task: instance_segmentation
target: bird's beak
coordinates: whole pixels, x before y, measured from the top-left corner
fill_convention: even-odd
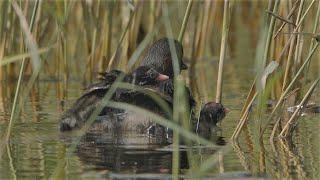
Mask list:
[[[156,79],[158,81],[164,81],[169,79],[169,76],[159,73],[159,74]]]

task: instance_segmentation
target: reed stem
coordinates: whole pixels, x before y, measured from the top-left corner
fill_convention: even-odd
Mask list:
[[[231,7],[229,1],[230,0],[225,0],[224,3],[223,25],[222,30],[222,35],[220,52],[220,56],[218,74],[217,84],[216,97],[216,101],[217,103],[221,103],[222,93],[223,75],[223,70],[224,62],[226,55],[226,50],[227,46],[228,36],[230,25],[230,21]]]
[[[285,22],[286,23],[290,24],[294,26],[295,26],[295,23],[291,21],[288,19],[282,17],[278,15],[273,13],[273,12],[267,10],[266,12],[280,20]]]
[[[293,78],[290,83],[281,95],[280,97],[268,118],[267,121],[266,125],[262,128],[261,132],[261,136],[262,136],[266,129],[268,124],[271,122],[273,116],[280,106],[280,105],[283,101],[285,97],[290,90],[293,86],[297,80],[298,78],[301,74],[305,67],[310,61],[313,58],[311,58],[315,52],[317,48],[319,45],[318,41],[312,50],[309,54],[305,61],[300,68]]]
[[[183,38],[185,31],[188,21],[189,17],[190,17],[191,11],[193,0],[189,0],[188,3],[185,15],[184,16],[183,22],[181,27],[178,39],[178,41],[182,43]]]
[[[295,43],[297,43],[296,40],[297,39],[296,36],[292,36],[294,37],[290,40],[290,44],[289,51],[286,63],[285,75],[284,76],[283,82],[282,91],[284,90],[287,84],[287,82],[289,79],[289,73],[291,69],[292,63],[292,57],[294,52]],[[300,3],[298,14],[296,21],[296,23],[298,23],[302,12],[303,4],[304,1],[302,0]],[[296,32],[299,30],[297,29],[301,27],[300,25],[298,28],[296,28],[294,32]]]
[[[294,13],[294,12],[298,6],[297,6],[299,1],[297,0],[294,4],[292,8],[286,17],[286,19],[292,18],[291,17]],[[286,24],[286,22],[283,22],[282,24],[273,37],[275,39],[284,27]]]
[[[317,30],[320,20],[320,0],[318,4],[316,16],[313,29],[312,33],[315,34]],[[309,51],[310,53],[312,49],[316,41],[317,41],[316,38],[313,38],[311,41],[310,48],[309,46]],[[310,64],[308,64],[305,71],[304,75],[305,77],[305,81],[307,81],[308,73],[307,73],[309,69]]]
[[[120,49],[122,43],[128,31],[132,21],[133,21],[134,17],[133,19],[135,13],[137,10],[138,9],[134,9],[134,10],[131,14],[128,22],[126,26],[124,31],[122,33],[120,39],[118,43],[115,51],[113,55],[109,61],[107,70],[110,71],[114,65],[115,58]]]
[[[304,107],[308,100],[318,83],[320,79],[319,77],[318,79],[314,81],[314,82],[311,86],[306,94],[297,107],[297,108],[294,112],[291,117],[282,130],[279,136],[280,137],[288,137],[289,132],[289,128],[291,128],[294,120],[296,119],[296,117],[299,113],[303,107]]]
[[[6,142],[8,142],[10,137],[13,121],[17,104],[18,97],[20,89],[23,73],[25,66],[25,58],[23,58],[20,69],[19,74],[18,80],[16,88],[15,96],[14,97],[13,104],[12,108],[9,122],[6,137]],[[34,25],[34,23],[36,16],[39,4],[39,0],[36,0],[33,11],[30,23],[29,30],[31,32],[32,32]],[[19,10],[21,14],[22,14],[21,10],[15,0],[14,0],[11,2],[13,7],[18,14]]]
[[[247,105],[240,119],[239,123],[234,132],[231,138],[232,139],[237,139],[245,123],[248,116],[249,111],[252,106],[253,103],[258,94],[256,91],[255,93],[250,101]]]
[[[275,22],[276,18],[273,16],[272,15],[271,20],[269,26],[268,31],[265,47],[263,56],[262,61],[261,68],[264,68],[267,62],[267,60],[269,52],[269,48],[271,43],[273,30],[274,30]],[[280,0],[276,0],[274,6],[272,13],[275,14],[277,14],[278,8],[279,8]]]

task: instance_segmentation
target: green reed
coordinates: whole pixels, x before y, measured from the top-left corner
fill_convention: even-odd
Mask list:
[[[184,17],[181,27],[178,39],[179,42],[182,42],[185,32],[187,24],[188,21],[191,13],[192,3],[193,5],[193,0],[189,0],[188,3],[185,15],[184,16]]]
[[[18,78],[6,139],[9,140],[12,129],[25,100],[36,82],[39,74],[54,76],[58,78],[62,76],[65,86],[60,87],[65,90],[69,80],[75,76],[84,81],[94,79],[95,72],[115,68],[130,70],[137,65],[141,56],[147,47],[154,39],[162,36],[177,37],[184,47],[186,56],[190,58],[190,75],[189,82],[193,92],[200,96],[201,101],[206,100],[214,93],[206,83],[200,86],[200,82],[209,82],[203,70],[198,67],[202,62],[201,58],[220,54],[220,58],[216,96],[216,101],[221,102],[224,59],[228,58],[228,52],[233,50],[233,43],[238,37],[228,36],[229,27],[232,33],[235,22],[235,16],[250,18],[247,11],[240,15],[231,15],[231,5],[227,6],[227,1],[213,1],[199,2],[191,0],[187,2],[150,2],[150,7],[139,1],[134,1],[131,8],[126,2],[114,1],[98,1],[91,4],[86,1],[57,1],[51,5],[44,1],[26,2],[22,1],[19,5],[23,12],[26,20],[30,18],[29,29],[36,46],[43,47],[27,52],[25,51],[32,44],[30,40],[23,42],[26,32],[19,25],[20,20],[12,6],[15,1],[0,1],[0,10],[0,79],[17,76]],[[318,43],[314,37],[309,45],[307,40],[302,44],[303,34],[299,37],[292,35],[283,42],[281,40],[283,32],[296,33],[310,31],[307,27],[312,26],[312,33],[316,36],[319,22],[320,3],[316,1],[277,1],[249,1],[248,4],[252,5],[250,11],[257,11],[259,15],[265,14],[267,22],[257,34],[260,38],[256,52],[259,65],[256,78],[253,82],[241,112],[239,124],[232,137],[238,137],[241,132],[248,142],[252,139],[259,138],[256,133],[250,133],[251,108],[255,111],[254,102],[256,98],[260,100],[258,110],[260,114],[265,112],[264,104],[272,96],[278,102],[269,115],[266,122],[261,116],[258,124],[262,129],[256,129],[263,136],[268,125],[276,118],[282,121],[280,113],[275,116],[285,102],[286,97],[298,88],[303,88],[299,83],[301,78],[306,78],[309,71],[309,65],[317,51]],[[180,74],[175,81],[176,90],[173,111],[158,99],[160,104],[172,118],[167,119],[130,105],[110,101],[115,88],[126,88],[117,82],[107,94],[103,102],[108,106],[131,110],[135,112],[147,114],[157,123],[170,128],[174,130],[174,153],[172,171],[176,179],[180,177],[179,158],[179,142],[182,138],[210,146],[214,146],[213,142],[200,138],[190,130],[187,108],[178,101],[183,100],[185,95],[184,88],[184,79]],[[190,168],[189,175],[195,177],[203,177],[219,160],[216,153],[203,162],[195,160],[193,152],[188,151],[188,156],[190,163],[196,166]],[[266,87],[261,89],[257,86],[260,82],[267,64],[273,60],[278,61],[280,71],[276,70],[265,79]],[[254,151],[261,150],[261,154],[255,154],[262,166],[251,168],[253,172],[263,171],[265,162],[264,145],[258,143],[253,146]],[[100,111],[98,107],[83,129],[73,134],[80,137],[85,133]],[[66,160],[59,161],[53,177],[62,178]],[[31,72],[31,76],[23,93],[19,93],[22,81]],[[173,43],[169,42],[173,53],[175,73],[179,72]],[[185,4],[186,9],[182,15],[177,16],[177,5]],[[240,3],[232,8],[246,7],[243,2],[231,1],[229,3]],[[42,62],[37,62],[34,53],[38,56],[46,54]],[[76,140],[73,146],[68,148],[68,152],[74,152],[77,142]],[[283,144],[276,145],[285,148],[290,153],[289,145]],[[229,151],[230,146],[226,146],[222,152]],[[8,151],[11,162],[15,158]],[[284,6],[293,8],[284,12]],[[269,14],[264,13],[268,2],[268,9]],[[255,18],[251,23],[257,23],[259,18]],[[238,72],[229,73],[237,77]],[[66,98],[66,94],[62,94],[61,99]],[[139,35],[145,38],[138,41]],[[284,155],[280,155],[283,161],[285,161]],[[147,32],[139,34],[142,29]],[[27,11],[32,6],[32,12]],[[305,96],[311,95],[311,90]],[[277,129],[277,122],[273,129]],[[275,138],[279,134],[275,131]],[[201,171],[196,172],[199,166]],[[27,64],[29,57],[31,62]],[[18,103],[20,96],[22,100]],[[292,122],[290,120],[282,123]],[[154,97],[151,91],[150,96]],[[72,37],[76,37],[76,42]]]
[[[30,43],[30,44],[34,42],[31,42],[32,37],[30,32],[33,30],[35,18],[36,16],[39,4],[39,1],[36,1],[34,7],[30,24],[29,29],[28,31],[27,27],[28,26],[24,17],[21,10],[18,5],[15,1],[12,1],[12,5],[20,19],[21,26],[25,26],[24,30],[23,28],[26,38],[26,44]],[[17,83],[16,90],[13,102],[13,106],[12,106],[10,118],[7,130],[6,141],[6,143],[8,143],[10,136],[11,131],[13,122],[13,119],[15,115],[16,105],[17,107],[17,102],[19,94],[23,73],[25,66],[25,58],[23,58],[21,64],[19,75],[19,78]],[[32,58],[34,58],[34,61],[38,61],[39,57],[36,57],[40,54],[37,55],[38,51],[37,49],[28,47],[30,48]]]
[[[267,123],[264,123],[260,120],[259,124],[263,126],[261,128],[260,137],[262,137],[265,131],[268,124],[270,123],[273,116],[283,102],[284,98],[289,92],[295,84],[297,80],[305,66],[310,61],[312,56],[316,49],[316,45],[312,50],[309,55],[301,66],[298,70],[294,75],[295,76],[290,77],[291,80],[288,86],[286,85],[289,80],[289,69],[291,69],[291,62],[294,54],[293,50],[295,46],[296,48],[295,58],[300,57],[302,51],[297,49],[301,47],[302,44],[298,45],[300,41],[294,41],[293,36],[295,35],[291,35],[283,48],[279,57],[277,61],[281,62],[280,60],[285,54],[286,50],[290,47],[290,49],[287,57],[287,61],[285,61],[286,67],[286,71],[285,69],[283,84],[282,88],[283,88],[281,95],[277,101],[277,103],[273,109],[267,120]],[[272,14],[274,14],[271,18],[269,25],[269,29],[266,38],[266,43],[264,48],[264,52],[261,65],[264,66],[265,62],[270,58],[270,51],[273,50],[269,48],[271,43],[275,43],[276,39],[272,41],[271,37],[273,36],[274,29],[276,17],[274,16],[278,13],[278,9],[279,1],[274,2],[274,6]],[[254,85],[252,87],[247,97],[246,103],[242,110],[241,115],[241,119],[236,130],[231,138],[237,138],[243,126],[246,124],[245,121],[248,117],[248,111],[256,97],[259,97],[259,93]],[[311,2],[306,10],[302,14],[302,0],[300,3],[300,7],[298,12],[302,16],[298,16],[296,20],[296,24],[293,31],[294,33],[301,29],[301,25],[304,21],[307,14],[309,12],[315,1]],[[258,70],[258,75],[253,84],[259,84],[262,74]],[[263,101],[260,96],[259,104],[264,106],[268,97],[264,97]],[[271,84],[268,81],[267,84]]]
[[[169,45],[171,53],[173,71],[174,75],[174,86],[178,91],[174,91],[173,108],[173,119],[172,119],[175,123],[179,124],[180,118],[182,118],[180,112],[179,113],[180,108],[178,107],[182,107],[185,108],[185,104],[179,105],[178,102],[181,96],[180,92],[182,92],[179,90],[184,89],[180,86],[183,85],[180,83],[181,79],[179,74],[180,72],[180,67],[175,47],[173,40],[169,39]],[[179,179],[180,169],[180,150],[179,152],[180,146],[180,139],[179,135],[180,131],[181,130],[177,129],[173,131],[173,139],[172,168],[172,175],[175,180]],[[169,18],[168,6],[166,2],[165,4],[164,2],[162,10],[164,13],[164,17],[165,17],[164,21],[167,37],[173,37],[172,27],[171,26]],[[186,109],[184,109],[184,112],[186,112]]]

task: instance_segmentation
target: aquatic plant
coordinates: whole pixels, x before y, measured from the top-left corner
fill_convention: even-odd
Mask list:
[[[300,0],[290,1],[236,1],[232,0],[199,2],[190,0],[185,2],[163,1],[41,1],[12,1],[0,1],[0,81],[6,85],[1,85],[1,97],[10,97],[10,103],[4,103],[1,108],[10,111],[10,118],[6,123],[6,131],[1,133],[0,160],[4,157],[6,151],[11,163],[10,167],[14,169],[15,154],[11,154],[10,139],[15,135],[13,130],[25,107],[25,102],[34,100],[39,90],[37,86],[40,80],[45,78],[58,80],[55,90],[58,101],[68,100],[68,88],[70,81],[77,79],[78,83],[87,84],[93,81],[99,72],[116,68],[126,71],[130,71],[139,65],[141,57],[148,45],[156,39],[165,36],[176,38],[183,44],[185,56],[189,58],[189,71],[180,75],[175,54],[173,52],[174,67],[176,75],[173,113],[171,118],[167,119],[131,105],[109,101],[116,88],[133,88],[120,82],[123,77],[119,77],[103,100],[103,105],[131,110],[140,113],[149,115],[157,123],[174,130],[172,169],[173,178],[178,179],[182,173],[197,179],[219,170],[214,169],[217,163],[220,165],[219,172],[223,172],[223,155],[232,150],[231,144],[219,148],[212,142],[197,136],[190,129],[188,108],[183,100],[185,95],[183,85],[188,84],[199,103],[197,109],[205,102],[213,99],[217,102],[224,102],[223,80],[226,74],[239,81],[237,67],[237,63],[234,59],[233,51],[237,46],[251,47],[256,56],[252,83],[245,100],[241,99],[242,109],[238,116],[239,122],[230,138],[234,140],[232,145],[245,169],[255,174],[263,173],[272,168],[266,167],[267,151],[265,139],[270,139],[272,155],[279,157],[281,167],[286,168],[290,165],[285,163],[288,158],[286,154],[292,155],[296,164],[302,163],[298,156],[294,154],[290,139],[294,139],[302,108],[297,108],[287,119],[286,115],[286,107],[298,105],[303,108],[312,98],[312,94],[317,90],[319,79],[319,65],[317,61],[319,40],[320,2],[315,0],[309,1]],[[188,150],[190,169],[184,173],[179,166],[180,141],[215,147],[219,151],[201,161],[193,151]],[[74,152],[81,136],[87,132],[101,110],[101,105],[93,114],[84,128],[71,134],[75,139],[71,146],[67,148],[65,157],[58,161],[53,177],[63,177],[69,154]],[[235,31],[245,31],[253,36],[253,40],[246,46],[238,43],[241,38],[234,35]],[[248,165],[248,159],[242,151],[245,147],[249,148],[252,159],[257,159],[259,166]],[[204,62],[219,62],[218,71],[205,68]],[[307,177],[302,164],[299,172],[302,177]],[[269,100],[275,101],[271,108],[266,107]],[[170,49],[175,52],[174,44],[170,41]],[[59,107],[59,114],[64,110]],[[247,25],[235,26],[242,23]],[[13,176],[17,175],[13,169]],[[247,53],[245,48],[242,53]],[[279,174],[273,173],[280,178]]]

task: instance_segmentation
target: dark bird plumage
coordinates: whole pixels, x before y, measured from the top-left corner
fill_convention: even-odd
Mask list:
[[[172,41],[174,45],[176,52],[177,58],[179,62],[180,68],[180,70],[187,69],[187,68],[186,64],[182,61],[183,55],[183,48],[181,43],[174,39],[164,38],[163,38],[153,43],[153,44],[148,50],[143,60],[142,61],[142,66],[147,66],[153,68],[158,72],[162,74],[169,75],[167,76],[173,77],[173,73],[172,54],[170,48],[170,42],[168,41]]]
[[[112,85],[120,75],[124,75],[122,83],[123,82],[141,86],[146,85],[153,85],[161,81],[168,79],[169,77],[159,73],[153,69],[145,66],[141,66],[130,74],[124,74],[123,72],[116,70],[111,70],[113,71],[103,73],[103,75],[100,82],[91,85],[87,88],[82,96],[75,102],[71,108],[64,113],[61,119],[60,126],[60,131],[66,131],[81,127],[88,119],[92,113],[97,107],[101,101]],[[125,102],[127,101],[131,101],[132,97],[127,99],[123,98],[127,92],[131,92],[133,90],[124,90],[119,87],[111,98],[116,101],[121,100]],[[100,114],[106,114],[114,111],[118,112],[120,111],[110,108],[105,108]]]

